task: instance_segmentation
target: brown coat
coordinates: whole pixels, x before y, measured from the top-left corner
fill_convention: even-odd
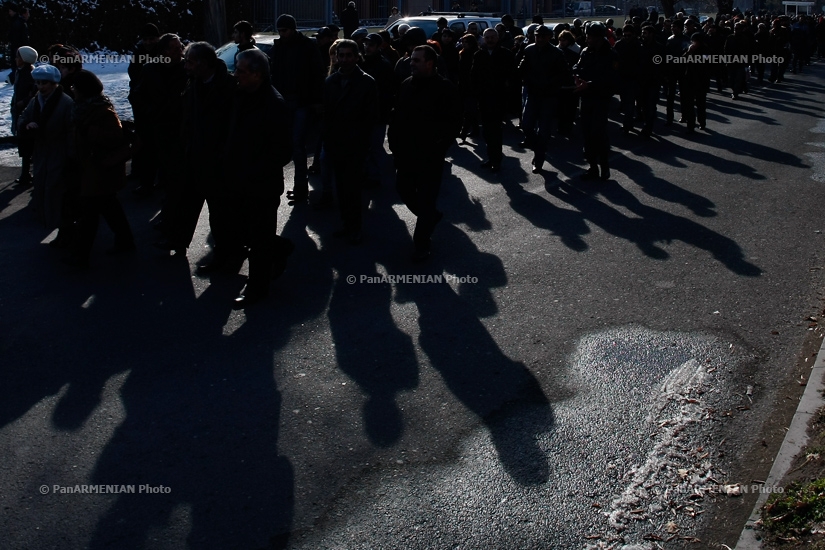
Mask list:
[[[115,193],[125,186],[125,160],[112,164],[107,160],[118,155],[117,151],[124,145],[125,139],[120,121],[111,105],[95,104],[80,120],[76,120],[76,146],[77,158],[82,172],[81,179],[81,196],[101,196]]]

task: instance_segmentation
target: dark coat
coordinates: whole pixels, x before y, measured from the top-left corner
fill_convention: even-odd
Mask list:
[[[664,71],[665,51],[665,47],[654,39],[649,41],[643,41],[641,47],[641,66],[639,78],[639,85],[643,88],[659,87],[663,83],[665,75]]]
[[[106,160],[125,144],[125,138],[120,121],[114,109],[107,99],[101,97],[77,103],[74,110],[75,157],[81,169],[81,196],[101,196],[115,193],[125,185],[125,160],[112,164]]]
[[[666,55],[675,58],[680,57],[690,45],[690,39],[683,34],[677,35],[675,34],[668,38],[665,47]],[[665,63],[666,73],[669,78],[680,78],[684,72],[684,67],[677,63]]]
[[[511,51],[497,46],[491,51],[486,48],[482,48],[474,54],[471,75],[472,85],[476,94],[482,102],[486,101],[493,102],[504,101],[507,95],[507,86],[515,71],[514,55]]]
[[[344,38],[347,39],[351,38],[352,33],[360,26],[360,21],[358,13],[356,9],[348,5],[341,13],[340,20],[344,33]]]
[[[709,63],[695,62],[684,63],[684,78],[682,82],[683,88],[689,88],[696,93],[706,93],[710,80],[712,67]],[[709,51],[705,45],[700,45],[692,51],[689,50],[685,52],[684,57],[695,60],[699,59],[701,56],[708,55]]]
[[[565,48],[560,48],[563,54],[568,65],[571,69],[577,64],[580,57],[581,50],[577,44],[575,44],[575,50],[572,46]]]
[[[741,31],[728,37],[725,42],[724,53],[727,56],[736,56],[736,61],[727,64],[730,67],[740,67],[749,64],[750,58],[756,51],[755,43],[751,34]],[[745,62],[739,60],[747,58]]]
[[[373,127],[377,123],[379,111],[378,98],[378,88],[374,79],[357,66],[348,79],[338,71],[327,77],[324,87],[324,118],[322,135],[325,149],[334,157],[345,155],[354,155],[366,158],[369,147],[369,140]]]
[[[389,123],[392,106],[396,91],[396,82],[392,65],[381,55],[376,56],[365,56],[360,68],[374,79],[378,88],[379,114],[378,123],[383,124]]]
[[[574,74],[583,80],[589,83],[587,88],[580,93],[583,98],[588,97],[608,98],[615,94],[618,66],[618,60],[617,55],[609,45],[606,38],[600,49],[596,51],[589,47],[583,49],[579,60],[573,69]]]
[[[275,40],[269,54],[271,61],[271,74],[272,84],[290,106],[305,107],[311,105],[316,105],[322,103],[322,92],[326,71],[320,53],[313,40],[298,32],[292,40]]]
[[[472,72],[473,62],[475,52],[463,51],[459,55],[459,80],[458,84],[460,93],[462,97],[470,97],[475,96],[472,85],[472,80],[471,76]]]
[[[130,80],[129,84],[130,92],[137,87],[141,80],[143,68],[147,64],[149,59],[157,55],[156,45],[150,47],[142,41],[136,43],[134,53],[131,57],[127,71]]]
[[[462,105],[455,86],[448,80],[438,75],[427,78],[409,78],[402,83],[397,101],[388,130],[388,143],[397,163],[415,163],[420,156],[427,159],[443,158],[447,150],[454,142],[460,131],[462,119]]]
[[[271,199],[280,197],[284,190],[282,168],[291,161],[292,153],[292,128],[286,123],[290,119],[284,99],[271,85],[264,85],[252,93],[239,90],[235,92],[223,156],[223,191],[233,196]]]
[[[13,108],[16,115],[20,115],[37,92],[31,73],[34,67],[30,64],[26,64],[17,70],[14,83],[13,100]]]
[[[614,47],[618,60],[618,75],[621,81],[625,83],[637,83],[640,76],[643,61],[640,41],[634,37],[634,39],[630,40],[626,38],[619,40]]]
[[[460,69],[459,50],[453,45],[442,47],[442,56],[446,70],[445,77],[455,84],[458,84]]]
[[[154,138],[161,149],[176,147],[179,142],[182,107],[181,95],[186,86],[187,78],[182,62],[174,64],[166,63],[149,63],[144,66],[141,79],[137,87],[131,93],[133,109],[142,117],[144,122],[153,134]]]
[[[521,78],[529,94],[534,94],[538,97],[555,97],[559,95],[563,87],[570,87],[573,83],[572,73],[561,50],[551,44],[541,47],[536,44],[531,44],[525,48],[523,57],[518,67]]]
[[[227,72],[225,63],[221,59],[212,79],[207,84],[190,78],[182,97],[183,110],[181,132],[185,163],[189,166],[197,166],[197,172],[208,176],[212,179],[219,178],[221,166],[220,157],[224,149],[236,86],[235,78]]]

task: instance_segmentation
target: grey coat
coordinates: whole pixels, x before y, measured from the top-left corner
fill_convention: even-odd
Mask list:
[[[37,122],[39,107],[34,107],[39,100],[36,95],[29,103],[20,118],[19,127],[21,139],[30,139],[33,149],[32,161],[33,171],[33,205],[38,216],[49,230],[59,226],[64,194],[66,190],[66,183],[64,177],[64,170],[72,152],[71,118],[73,103],[72,99],[63,93],[55,91],[47,102],[47,109],[51,111],[48,102],[57,101],[44,125],[39,123],[39,128],[33,132],[24,128],[31,122]]]

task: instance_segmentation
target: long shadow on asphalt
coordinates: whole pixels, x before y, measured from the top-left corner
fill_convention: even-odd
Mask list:
[[[125,379],[120,390],[104,396],[117,412],[119,402],[125,412],[121,423],[116,412],[103,425],[114,432],[109,441],[86,443],[103,451],[97,456],[87,456],[81,439],[79,455],[50,460],[34,469],[44,480],[69,486],[78,483],[167,487],[170,493],[117,495],[94,502],[72,501],[77,505],[65,512],[79,533],[41,530],[38,547],[87,544],[91,548],[144,548],[156,530],[186,526],[189,547],[210,548],[284,546],[292,526],[294,483],[291,462],[278,451],[281,396],[273,375],[273,355],[288,343],[293,327],[325,310],[331,281],[315,280],[312,294],[277,297],[288,305],[282,309],[264,307],[247,312],[236,331],[228,335],[231,301],[243,284],[240,276],[213,277],[212,284],[198,295],[187,258],[162,256],[155,249],[143,248],[131,257],[105,258],[101,252],[111,237],[102,225],[90,272],[73,272],[58,262],[59,253],[38,242],[45,236],[23,209],[1,218],[0,232],[18,236],[3,246],[4,313],[2,323],[3,367],[0,371],[0,421],[4,427],[23,416],[46,397],[56,401],[49,423],[56,431],[88,433],[90,417],[101,414],[106,382],[121,374]],[[141,243],[152,238],[142,212],[151,206],[138,206],[126,199],[126,208]],[[80,460],[84,472],[90,460],[95,464],[89,479],[72,471],[70,464]],[[100,517],[91,541],[77,539],[96,518]],[[62,452],[40,440],[47,457]],[[303,255],[311,262],[311,245],[301,242]],[[24,434],[21,426],[12,433]]]
[[[332,250],[331,269],[337,273],[328,312],[337,365],[366,393],[362,406],[363,428],[370,442],[379,447],[388,447],[400,441],[409,424],[397,402],[398,394],[418,387],[421,367],[412,337],[399,328],[393,318],[394,303],[414,303],[418,312],[418,343],[432,366],[440,375],[449,390],[489,429],[503,467],[516,481],[526,484],[543,483],[549,476],[546,456],[537,446],[535,430],[551,431],[553,422],[549,402],[532,373],[522,364],[507,358],[479,319],[498,312],[489,289],[505,285],[507,280],[500,258],[480,251],[465,233],[446,221],[462,223],[474,230],[486,230],[490,225],[479,202],[471,199],[455,175],[445,176],[440,207],[447,216],[434,233],[433,256],[424,266],[411,263],[412,244],[407,224],[393,209],[398,197],[387,188],[372,194],[372,204],[364,219],[365,241],[361,246],[344,245],[324,236],[332,230],[329,223],[311,220],[310,227],[321,234],[323,248]],[[429,277],[429,284],[374,282],[384,275],[397,276],[411,275]],[[444,275],[477,277],[477,281],[449,282]],[[528,413],[533,421],[528,425],[513,419]],[[457,442],[463,433],[442,434]]]
[[[547,189],[550,194],[577,209],[586,220],[611,234],[634,243],[648,257],[663,260],[670,257],[657,243],[678,240],[711,253],[714,258],[736,274],[747,276],[759,276],[762,272],[760,268],[746,261],[742,250],[736,242],[693,221],[643,204],[631,193],[615,182],[591,183],[574,186],[566,183]],[[599,194],[615,205],[625,207],[639,218],[632,218],[598,199]]]
[[[503,178],[502,186],[506,192],[513,210],[538,228],[547,230],[552,234],[558,236],[562,243],[572,250],[580,252],[587,250],[588,246],[582,236],[590,232],[580,213],[567,209],[559,208],[542,196],[524,190],[521,184],[509,178]],[[556,185],[558,181],[556,172],[544,172],[546,186]]]
[[[658,142],[649,151],[649,155],[657,161],[675,167],[684,167],[695,165],[711,168],[723,174],[728,174],[756,180],[765,180],[765,176],[758,172],[755,167],[745,162],[719,157],[710,152],[672,142],[666,137],[660,137]],[[766,145],[718,133],[710,125],[707,132],[700,130],[693,134],[681,134],[682,138],[710,148],[723,149],[733,153],[735,157],[745,161],[750,158],[790,166],[803,168],[807,166],[800,157]]]
[[[705,217],[712,217],[716,215],[714,203],[705,197],[678,186],[663,178],[657,177],[648,163],[628,156],[623,156],[612,163],[613,168],[625,174],[649,196],[665,201],[683,205],[689,209],[698,216]],[[663,141],[656,145],[657,149],[676,147],[671,143]]]

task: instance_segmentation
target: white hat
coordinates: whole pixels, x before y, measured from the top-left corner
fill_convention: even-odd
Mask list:
[[[35,49],[28,46],[23,46],[17,49],[18,54],[24,62],[30,64],[34,64],[37,60],[38,53]]]

